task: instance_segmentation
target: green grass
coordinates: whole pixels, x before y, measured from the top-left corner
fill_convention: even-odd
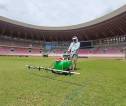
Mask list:
[[[79,60],[78,65],[79,70],[77,71],[81,73],[82,74],[78,75],[67,76],[54,74],[50,72],[35,71],[31,71],[26,68],[25,65],[28,64],[47,66],[51,65],[53,61],[53,58],[28,57],[0,57],[0,106],[126,106],[126,61],[122,60],[106,59],[83,59]]]

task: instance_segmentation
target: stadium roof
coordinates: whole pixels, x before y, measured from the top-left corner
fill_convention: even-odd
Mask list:
[[[78,36],[79,40],[83,41],[86,40],[92,40],[109,37],[125,35],[126,33],[126,5],[124,5],[124,6],[113,12],[102,17],[89,22],[76,25],[71,26],[59,27],[48,27],[32,25],[20,22],[13,20],[0,16],[0,31],[1,35],[5,35],[13,37],[17,37],[27,39],[41,40],[48,41],[67,41],[71,40],[71,37],[75,35]]]

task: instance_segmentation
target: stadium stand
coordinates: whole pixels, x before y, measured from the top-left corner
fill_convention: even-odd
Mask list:
[[[0,39],[0,55],[41,55],[42,50],[41,43],[39,42],[34,42],[26,40],[16,39],[8,38],[8,37],[6,38],[1,36]]]
[[[62,54],[64,51],[68,46],[71,41],[72,36],[76,35],[79,39],[79,41],[83,42],[82,48],[80,48],[79,52],[80,56],[86,56],[84,55],[91,56],[104,56],[102,55],[111,56],[124,56],[124,52],[123,48],[126,48],[126,5],[124,5],[124,6],[111,13],[104,16],[95,20],[89,22],[71,26],[57,27],[51,27],[37,26],[24,23],[13,20],[0,16],[0,54],[3,55],[41,55],[41,52],[47,51],[51,54],[55,55]],[[86,45],[85,47],[83,46]]]
[[[107,48],[100,48],[86,49],[81,49],[79,50],[79,54],[122,54],[122,50],[121,52],[122,48],[121,47],[119,48],[113,47],[109,47]]]

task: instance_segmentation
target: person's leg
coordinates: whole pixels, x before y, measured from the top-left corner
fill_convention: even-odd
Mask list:
[[[71,57],[71,60],[73,64],[72,69],[73,71],[76,70],[77,62],[78,55],[77,54],[73,54]]]
[[[70,60],[71,60],[73,64],[72,65],[71,70],[74,71],[74,65],[75,67],[74,62],[74,58],[73,60],[74,54],[70,54]]]
[[[73,59],[74,66],[74,70],[76,70],[77,66],[77,61],[78,57],[77,54],[74,54]]]

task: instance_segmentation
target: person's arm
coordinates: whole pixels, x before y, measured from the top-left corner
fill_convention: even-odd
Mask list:
[[[68,52],[70,52],[73,45],[73,43],[71,43],[68,49]]]

